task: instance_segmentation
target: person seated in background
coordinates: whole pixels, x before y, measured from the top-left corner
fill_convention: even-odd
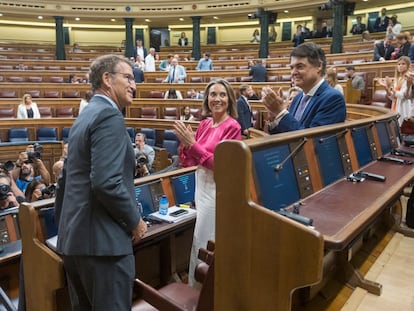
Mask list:
[[[387,37],[382,41],[380,42],[375,44],[374,49],[374,54],[373,61],[381,61],[390,60],[391,58],[391,54],[395,51],[395,47],[392,43],[392,42],[391,38]]]
[[[19,63],[16,67],[17,70],[22,70],[20,71],[26,70],[28,69],[28,65],[27,67],[24,63]]]
[[[164,98],[165,99],[183,99],[182,95],[180,91],[173,88],[171,88],[165,93]]]
[[[137,67],[133,67],[133,74],[135,83],[143,83],[145,80],[144,72],[141,68]],[[135,99],[136,90],[134,92],[134,97]]]
[[[337,90],[342,94],[344,94],[343,88],[338,82],[337,72],[336,67],[330,67],[327,69],[326,76],[326,80],[330,86]]]
[[[352,25],[352,27],[350,31],[350,33],[354,35],[358,34],[362,34],[366,29],[366,25],[361,22],[361,16],[357,16],[356,21],[356,23]]]
[[[367,30],[365,30],[361,35],[361,41],[364,42],[370,42],[374,40],[372,38],[369,31]]]
[[[86,90],[84,97],[81,99],[79,109],[79,113],[78,113],[79,115],[88,104],[93,95],[92,91],[88,90],[87,92]]]
[[[88,83],[90,82],[89,77],[89,72],[87,72],[83,75],[85,76],[81,79],[81,83]]]
[[[260,34],[258,29],[255,29],[252,35],[250,42],[253,43],[259,43],[260,41]]]
[[[29,183],[34,179],[38,179],[42,178],[48,185],[50,182],[50,174],[45,166],[43,162],[40,158],[40,154],[38,151],[34,151],[33,145],[29,145],[27,149],[25,149],[29,151],[20,152],[18,160],[16,161],[16,165],[11,174],[15,180],[17,187],[24,193]]]
[[[73,73],[69,75],[68,83],[71,83],[76,84],[80,83],[80,79],[78,77],[75,73]]]
[[[133,64],[133,68],[139,68],[143,71],[145,71],[145,63],[141,55],[137,55],[135,59],[135,62]]]
[[[191,88],[190,91],[190,98],[193,99],[203,99],[203,94],[199,92],[194,88]]]
[[[136,163],[136,167],[134,175],[137,177],[145,176],[150,174],[151,170],[154,160],[155,156],[155,152],[153,148],[146,144],[145,140],[146,136],[142,133],[137,133],[135,137],[135,148],[134,148]]]
[[[63,147],[62,154],[59,160],[54,163],[52,168],[52,172],[54,176],[54,182],[57,183],[59,177],[62,171],[64,164],[64,162],[67,156],[68,148],[68,143],[65,143]]]
[[[411,44],[410,41],[410,36],[409,32],[405,32],[398,34],[396,38],[397,44],[396,42],[396,47],[392,53],[390,59],[392,60],[396,60],[400,58],[402,56],[408,56],[410,49]]]
[[[345,72],[347,77],[352,80],[352,88],[361,90],[363,92],[365,89],[365,82],[362,76],[358,75],[355,74],[355,67],[352,65],[350,65],[346,67]]]
[[[196,70],[213,70],[213,66],[212,61],[210,57],[210,53],[209,52],[205,52],[204,54],[204,58],[201,58],[198,63],[196,67]]]
[[[178,40],[178,45],[181,46],[187,46],[188,44],[188,37],[187,39],[186,34],[185,32],[181,32],[180,38]]]
[[[52,198],[55,194],[55,190],[54,185],[48,186],[44,180],[40,179],[35,179],[31,181],[27,187],[26,191],[25,196],[27,202],[32,202],[44,199]]]
[[[167,58],[160,62],[159,66],[158,67],[160,71],[164,71],[168,72],[171,64],[172,58],[173,60],[173,55],[168,53]]]
[[[8,172],[2,172],[0,175],[0,210],[19,206],[20,203],[25,201],[24,193],[17,187],[12,177],[10,177]]]
[[[253,67],[251,67],[249,72],[249,76],[252,76],[252,82],[265,82],[266,80],[267,70],[265,66],[266,65],[263,65],[262,59],[258,59]]]
[[[69,51],[71,53],[79,53],[83,51],[80,48],[78,43],[74,43],[72,47]]]
[[[29,94],[24,94],[22,99],[22,103],[18,105],[17,118],[20,119],[25,119],[32,118],[36,119],[41,117],[40,114],[38,107],[36,103],[32,101],[32,96]]]
[[[194,116],[190,113],[190,108],[189,106],[185,106],[183,109],[182,114],[180,116],[180,120],[183,121],[193,121],[195,120]]]

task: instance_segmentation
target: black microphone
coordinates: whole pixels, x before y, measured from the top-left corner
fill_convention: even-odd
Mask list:
[[[371,173],[365,171],[361,171],[356,174],[367,179],[378,181],[384,182],[386,179],[386,177],[382,175]]]
[[[391,151],[391,154],[399,156],[414,156],[414,152],[398,149],[393,149],[395,150]]]
[[[287,160],[294,156],[304,145],[307,141],[307,139],[308,138],[304,137],[301,143],[298,144],[298,145],[291,153],[286,156],[286,158],[282,160],[279,164],[275,165],[274,170],[278,172],[279,171],[283,169],[283,165],[285,164]]]
[[[305,216],[300,215],[286,211],[286,210],[281,209],[277,212],[280,214],[286,217],[296,221],[300,223],[308,226],[312,226],[313,222],[313,219]]]
[[[319,143],[323,143],[326,140],[328,140],[334,137],[342,136],[343,135],[347,133],[348,131],[348,129],[345,129],[340,132],[335,133],[326,137],[321,138],[319,139]]]

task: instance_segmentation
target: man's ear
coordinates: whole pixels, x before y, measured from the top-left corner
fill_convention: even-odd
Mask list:
[[[110,89],[112,85],[111,81],[112,77],[111,78],[111,73],[107,72],[104,72],[102,76],[103,85],[104,87]]]

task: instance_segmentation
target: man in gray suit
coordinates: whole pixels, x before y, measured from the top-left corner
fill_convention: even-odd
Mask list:
[[[187,75],[186,76],[186,71],[184,67],[178,64],[178,59],[174,57],[171,62],[171,66],[170,66],[168,75],[163,82],[166,83],[184,83]]]
[[[65,171],[64,190],[60,187],[56,201],[56,217],[58,221],[58,251],[62,256],[67,277],[70,296],[73,310],[131,310],[133,281],[135,276],[135,261],[133,253],[133,244],[139,241],[146,231],[146,224],[142,221],[135,197],[133,176],[135,165],[134,153],[121,111],[127,105],[132,104],[133,94],[136,88],[131,64],[128,60],[116,55],[105,55],[96,59],[91,66],[90,81],[94,96],[75,122],[70,132],[69,148]]]

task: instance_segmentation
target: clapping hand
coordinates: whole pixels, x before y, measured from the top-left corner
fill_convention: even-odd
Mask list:
[[[191,147],[195,142],[194,134],[190,124],[186,126],[182,121],[175,121],[174,126],[174,130],[175,134],[180,141],[184,146],[185,147]]]

